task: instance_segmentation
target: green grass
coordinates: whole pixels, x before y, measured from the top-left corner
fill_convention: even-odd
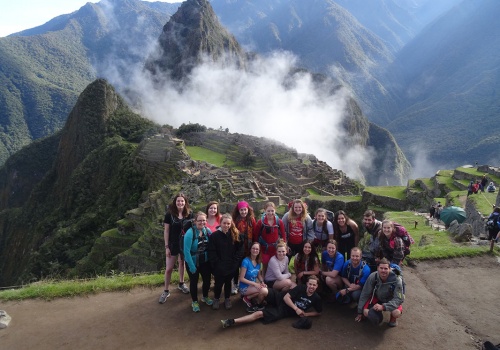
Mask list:
[[[496,202],[497,193],[486,193],[488,192],[483,193],[479,192],[480,193],[470,195],[469,198],[470,199],[474,202],[477,209],[479,211],[484,215],[487,216],[493,211],[492,207]]]
[[[365,192],[366,191],[373,194],[382,196],[395,198],[404,200],[405,198],[406,200],[406,193],[405,195],[406,186],[369,186],[365,188]]]
[[[335,200],[346,202],[348,202],[361,201],[362,197],[360,196],[324,196],[317,194],[311,194],[307,197],[311,200],[313,200],[325,202]]]
[[[384,217],[404,225],[415,241],[411,248],[411,253],[407,259],[417,260],[436,259],[441,259],[468,256],[476,256],[488,253],[490,246],[476,246],[453,243],[447,231],[439,231],[433,230],[430,226],[426,226],[424,217],[416,215],[412,212],[388,212]],[[424,235],[432,243],[422,246],[418,245]],[[415,221],[419,222],[415,229]]]
[[[101,292],[122,291],[130,290],[136,287],[145,287],[156,288],[164,284],[164,274],[139,275],[135,276],[131,275],[120,274],[107,277],[98,277],[94,279],[84,280],[48,281],[37,282],[20,289],[13,289],[0,291],[0,300],[6,301],[13,300],[20,300],[38,298],[49,300],[56,298],[69,297],[92,294]],[[172,275],[171,285],[179,282],[178,273],[174,271]]]
[[[226,167],[228,166],[237,169],[243,170],[246,169],[242,167],[238,167],[234,161],[227,159],[226,155],[221,153],[215,152],[201,147],[195,146],[186,146],[186,150],[191,158],[198,161],[205,161],[218,167]]]

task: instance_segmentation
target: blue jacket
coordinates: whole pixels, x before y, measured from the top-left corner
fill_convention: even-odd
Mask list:
[[[196,227],[192,227],[185,232],[184,237],[184,251],[185,261],[191,273],[195,273],[197,269],[198,263],[198,257],[202,254],[204,255],[202,259],[204,262],[208,262],[208,238],[211,233],[210,229],[205,227],[202,231],[203,235],[206,239],[206,244],[204,247],[200,247],[204,251],[199,252],[199,241],[198,239],[200,232]],[[195,237],[192,236],[195,235]]]

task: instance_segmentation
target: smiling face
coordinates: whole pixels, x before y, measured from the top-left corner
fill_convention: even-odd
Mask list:
[[[391,236],[393,227],[390,223],[384,222],[382,226],[382,230],[385,236],[388,238]]]
[[[206,223],[206,215],[199,214],[196,218],[196,227],[198,230],[202,230],[205,227]]]
[[[312,247],[310,243],[308,242],[304,244],[303,248],[303,252],[305,255],[309,255],[311,253],[312,249]]]
[[[356,268],[357,267],[358,267],[361,261],[361,254],[360,250],[356,249],[352,249],[350,254],[350,258],[352,266]]]
[[[303,207],[302,207],[301,203],[294,203],[293,208],[294,213],[298,216],[300,216],[301,215],[303,211]]]
[[[232,221],[230,218],[225,218],[221,221],[220,225],[222,232],[227,233],[231,227]]]
[[[330,243],[328,243],[327,246],[327,252],[330,257],[334,257],[336,253],[337,249],[335,245],[336,244]]]
[[[309,279],[307,282],[307,294],[310,295],[311,295],[317,290],[318,286],[318,281],[314,279]]]
[[[252,258],[254,258],[258,256],[260,252],[260,244],[258,243],[253,243],[251,247],[251,254]]]
[[[214,217],[216,216],[218,211],[218,207],[217,204],[212,204],[208,209],[208,214],[210,217]]]
[[[316,221],[319,227],[320,226],[321,226],[326,219],[326,216],[324,212],[321,211],[317,213],[315,219],[316,217]]]
[[[384,281],[387,279],[390,272],[390,269],[389,264],[386,264],[380,263],[377,268],[378,274],[382,281]]]
[[[248,208],[246,207],[241,207],[243,208],[239,209],[239,213],[242,218],[246,217],[248,213]]]
[[[183,210],[185,206],[185,199],[183,197],[179,196],[178,196],[175,203],[179,213],[181,213]]]
[[[279,246],[276,251],[276,255],[277,259],[281,261],[282,260],[286,257],[286,248],[282,246]]]
[[[266,207],[266,215],[268,218],[269,219],[274,219],[275,213],[275,208],[271,206],[267,206],[269,207]]]
[[[343,214],[339,214],[337,220],[338,225],[342,227],[344,227],[346,224],[346,219],[344,215]]]
[[[363,225],[367,228],[371,228],[373,225],[375,221],[375,219],[371,216],[364,216],[363,219]]]

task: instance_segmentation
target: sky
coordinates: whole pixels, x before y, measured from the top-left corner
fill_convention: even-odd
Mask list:
[[[0,0],[0,38],[13,33],[28,29],[44,24],[53,18],[63,14],[67,14],[76,11],[88,2],[95,3],[100,2],[95,0],[90,1],[84,0],[20,0]],[[161,0],[161,2],[182,2],[182,0]]]

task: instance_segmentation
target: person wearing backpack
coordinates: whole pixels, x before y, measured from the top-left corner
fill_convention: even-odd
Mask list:
[[[269,202],[264,206],[265,214],[256,223],[253,234],[253,241],[261,244],[262,257],[263,271],[263,275],[265,275],[270,258],[276,254],[276,247],[280,237],[286,244],[286,238],[283,221],[277,216],[275,206],[273,202]]]
[[[401,266],[405,256],[405,245],[402,238],[396,233],[395,225],[392,221],[388,220],[384,220],[382,223],[382,232],[379,237],[380,243],[380,252],[379,256],[387,259],[391,263]]]
[[[360,297],[363,287],[371,272],[370,268],[361,258],[362,253],[360,248],[355,247],[351,249],[351,259],[345,262],[342,269],[341,275],[345,288],[340,290],[338,294],[337,300],[342,300],[344,304],[353,301],[358,301]]]
[[[195,225],[186,231],[184,235],[184,242],[183,247],[185,260],[190,281],[190,292],[192,299],[192,308],[193,312],[199,312],[200,308],[197,295],[198,293],[198,282],[200,274],[202,278],[202,297],[201,301],[211,306],[214,302],[207,296],[210,288],[211,272],[211,266],[208,257],[208,242],[211,231],[205,227],[206,221],[206,214],[202,212],[198,212],[195,217]]]
[[[498,239],[499,236],[500,238],[500,209],[499,207],[495,207],[493,211],[490,215],[487,220],[487,224],[486,224],[488,231],[489,235],[488,239],[490,240],[490,249],[492,252],[494,245],[494,244]]]
[[[180,240],[184,225],[184,221],[192,219],[192,213],[187,198],[184,194],[180,193],[174,197],[172,202],[169,206],[164,221],[164,235],[166,258],[166,263],[164,289],[159,299],[159,303],[163,304],[170,295],[169,287],[172,273],[176,261],[178,261],[179,281],[178,289],[187,295],[189,291],[188,287],[185,285],[184,280],[185,265],[184,260],[180,252]]]
[[[297,199],[292,202],[289,211],[285,213],[282,219],[287,239],[287,243],[289,250],[289,256],[293,256],[299,252],[302,246],[302,243],[307,240],[314,240],[313,222],[308,213],[305,203],[301,199]]]
[[[244,243],[243,235],[237,230],[230,214],[223,214],[221,218],[221,223],[219,228],[210,236],[209,241],[208,250],[209,260],[211,264],[215,282],[214,287],[214,299],[212,307],[214,310],[218,310],[220,305],[220,298],[222,291],[224,286],[224,305],[227,310],[232,308],[232,304],[230,300],[231,292],[231,285],[234,275],[239,267],[238,265],[242,258],[244,249],[243,245]]]
[[[320,252],[325,250],[329,240],[333,240],[334,234],[333,224],[328,219],[327,214],[327,210],[323,208],[318,208],[315,213],[315,217],[313,221],[313,231],[314,235],[313,248],[317,251],[320,246]]]
[[[388,260],[384,258],[378,262],[377,271],[370,274],[363,287],[358,304],[358,315],[354,320],[359,322],[366,318],[376,325],[380,324],[383,319],[382,311],[386,311],[390,312],[390,319],[388,324],[391,328],[397,326],[397,320],[402,314],[402,304],[404,301],[404,291],[402,278],[395,273],[391,268]]]

